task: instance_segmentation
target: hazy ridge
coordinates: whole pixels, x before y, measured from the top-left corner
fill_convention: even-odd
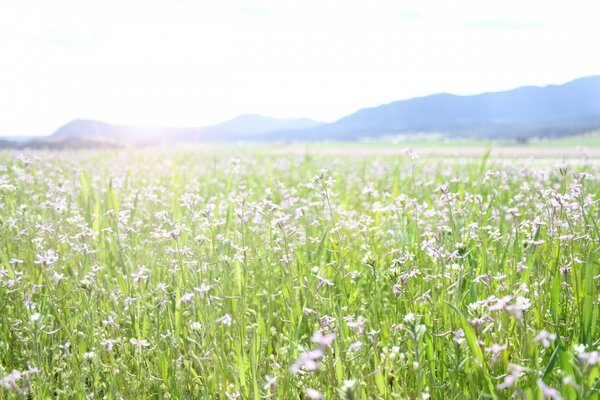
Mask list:
[[[74,120],[61,127],[50,136],[21,143],[4,140],[0,141],[0,147],[116,147],[126,143],[148,144],[184,141],[237,141],[241,140],[258,141],[345,140],[434,133],[449,137],[503,139],[517,139],[524,140],[535,137],[559,137],[577,134],[600,128],[600,75],[575,80],[562,85],[553,85],[542,87],[520,87],[509,91],[484,93],[476,95],[462,96],[444,93],[393,102],[375,107],[361,109],[332,123],[321,123],[305,118],[276,119],[249,113],[209,127],[149,127],[130,125],[115,125],[95,120]]]

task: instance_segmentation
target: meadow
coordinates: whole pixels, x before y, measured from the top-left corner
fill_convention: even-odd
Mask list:
[[[600,307],[600,165],[590,158],[568,163],[490,157],[483,152],[470,158],[420,157],[414,150],[392,154],[308,154],[280,151],[178,148],[98,151],[32,151],[0,153],[0,396],[9,399],[468,399],[505,398],[600,399]]]

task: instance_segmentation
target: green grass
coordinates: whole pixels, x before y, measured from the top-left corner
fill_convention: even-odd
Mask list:
[[[0,398],[136,399],[241,398],[306,399],[316,391],[327,399],[510,398],[515,395],[536,400],[553,389],[564,399],[600,398],[599,340],[600,166],[583,163],[569,167],[524,165],[485,158],[462,162],[437,158],[412,160],[408,157],[274,156],[260,150],[224,149],[217,153],[214,148],[129,151],[0,153],[0,384]]]

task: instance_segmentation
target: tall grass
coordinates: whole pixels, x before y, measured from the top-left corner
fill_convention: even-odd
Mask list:
[[[0,157],[0,358],[0,398],[149,399],[213,398],[217,399],[396,398],[599,398],[599,218],[600,169],[592,165],[527,166],[526,162],[500,163],[487,158],[472,162],[419,159],[413,152],[401,158],[270,156],[258,152],[238,154],[236,158],[180,149],[69,153],[59,152],[3,153]]]

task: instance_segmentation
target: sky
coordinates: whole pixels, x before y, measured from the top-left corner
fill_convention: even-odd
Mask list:
[[[205,126],[249,112],[278,118],[306,117],[325,122],[333,121],[362,108],[440,92],[467,94],[504,90],[525,85],[560,84],[581,77],[600,74],[600,53],[596,50],[600,31],[600,1],[427,0],[413,1],[296,0],[256,1],[220,0],[51,0],[0,0],[0,135],[45,135],[73,119],[95,119],[111,123],[153,126]]]

